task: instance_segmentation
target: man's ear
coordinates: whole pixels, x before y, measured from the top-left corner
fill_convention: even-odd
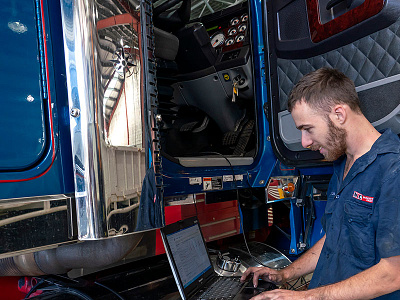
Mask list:
[[[346,105],[336,105],[333,109],[332,111],[334,120],[333,121],[335,122],[339,125],[343,125],[346,121],[348,116],[347,112],[347,108]]]

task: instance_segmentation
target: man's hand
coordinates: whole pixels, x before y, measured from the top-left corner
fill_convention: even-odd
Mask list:
[[[253,287],[257,287],[259,278],[260,279],[280,285],[286,282],[286,281],[283,270],[276,270],[265,267],[249,267],[243,274],[240,280],[243,281],[250,275],[253,274]]]
[[[314,271],[325,240],[325,234],[317,243],[299,258],[291,264],[283,269],[279,270],[276,270],[265,267],[251,267],[246,270],[241,278],[243,282],[250,274],[254,275],[253,279],[253,283],[256,288],[258,284],[258,279],[262,279],[266,281],[276,283],[274,284],[280,285],[285,283],[289,280],[298,278],[302,276],[313,272]]]
[[[266,299],[273,300],[293,300],[291,299],[300,300],[306,300],[307,296],[305,291],[295,291],[280,289],[277,289],[265,292],[264,292],[250,299],[253,300],[268,300]]]
[[[379,263],[357,274],[342,281],[329,285],[323,286],[305,291],[296,291],[275,289],[275,290],[264,292],[252,298],[252,300],[262,300],[266,299],[283,300],[295,299],[296,300],[321,299],[344,300],[371,299],[400,290],[400,274],[398,271],[400,267],[400,256],[385,258],[381,259]],[[253,272],[257,278],[279,277],[278,273],[284,270],[277,271],[266,268],[250,268],[248,274],[244,273],[243,277]],[[282,278],[287,278],[287,275],[282,275]]]

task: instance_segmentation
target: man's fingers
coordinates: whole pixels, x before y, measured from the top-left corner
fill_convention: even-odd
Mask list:
[[[279,293],[276,293],[275,289],[274,291],[270,291],[264,292],[259,294],[254,297],[251,298],[251,300],[262,300],[275,299],[279,299]]]
[[[281,281],[277,274],[268,274],[268,280],[266,281],[269,281],[273,283],[277,283]]]
[[[251,300],[260,300],[273,299],[274,295],[271,295],[271,294],[267,292],[262,292],[264,293],[261,293],[257,295],[256,296],[251,298]]]
[[[255,267],[251,267],[247,269],[243,274],[240,279],[242,281],[246,280],[247,277],[257,269]]]
[[[253,277],[253,286],[256,288],[258,285],[258,281],[260,274],[259,270],[260,271],[259,269],[258,271],[254,272]]]
[[[264,267],[250,267],[244,272],[240,279],[242,281],[246,280],[247,277],[251,274],[253,274],[253,286],[256,287],[258,286],[258,281],[260,278],[260,277],[268,281],[276,281],[276,277],[275,279],[276,276],[273,277],[275,280],[272,280],[271,277],[271,269]]]
[[[249,274],[248,272],[246,275],[247,270],[245,273],[244,272],[240,279],[240,281],[245,281],[247,277]]]

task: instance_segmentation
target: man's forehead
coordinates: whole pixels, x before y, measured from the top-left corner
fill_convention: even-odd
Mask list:
[[[318,111],[312,108],[304,101],[300,101],[296,103],[296,104],[293,108],[291,113],[296,126],[299,130],[300,130],[305,127],[313,127],[315,123],[319,121],[319,119],[323,117]]]
[[[293,107],[291,112],[292,116],[296,116],[298,118],[302,118],[314,113],[310,106],[304,101],[298,101]]]
[[[303,115],[303,114],[307,115],[318,116],[322,116],[325,114],[324,113],[321,109],[314,107],[305,101],[303,100],[301,100],[297,102],[296,103],[293,107],[291,113],[294,114]]]
[[[306,108],[311,109],[311,107],[304,98],[299,99],[301,100],[296,101],[292,109],[293,110],[304,109]]]

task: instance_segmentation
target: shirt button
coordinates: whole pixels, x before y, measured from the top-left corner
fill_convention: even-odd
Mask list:
[[[337,199],[341,196],[337,195],[336,194],[335,199]]]
[[[329,258],[329,254],[326,254],[326,258]]]

